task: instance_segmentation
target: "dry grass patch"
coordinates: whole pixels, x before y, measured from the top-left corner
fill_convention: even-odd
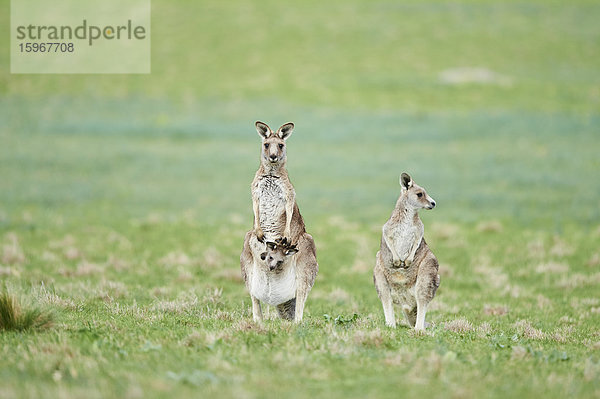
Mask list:
[[[581,306],[585,306],[587,307],[592,306],[596,306],[600,304],[600,298],[596,297],[583,297],[585,298],[581,298],[577,301]]]
[[[528,243],[527,248],[527,252],[530,258],[541,259],[545,258],[546,256],[546,251],[545,246],[543,240],[538,238]]]
[[[519,361],[524,359],[530,356],[530,355],[526,348],[525,348],[521,346],[512,346],[511,360],[515,360]]]
[[[228,312],[220,309],[216,309],[210,315],[212,319],[230,322],[232,322],[237,319],[244,317],[235,313]]]
[[[457,236],[460,230],[458,225],[452,224],[435,222],[431,224],[431,230],[432,234],[439,238],[443,240],[447,240]]]
[[[244,319],[239,320],[233,324],[233,330],[239,332],[254,332],[260,334],[265,334],[269,331],[260,323],[256,323],[248,319]]]
[[[170,287],[153,287],[150,292],[152,296],[157,297],[163,297],[167,296],[172,293],[172,288]]]
[[[575,248],[567,243],[559,237],[555,235],[554,239],[554,243],[550,250],[550,254],[554,256],[561,257],[572,255],[575,251]]]
[[[596,285],[600,283],[600,273],[596,273],[591,275],[587,275],[580,273],[575,273],[570,275],[562,277],[556,284],[557,288],[570,289],[574,289],[580,287],[591,285]]]
[[[164,256],[158,260],[158,263],[166,267],[189,266],[195,264],[194,260],[182,251],[173,251],[168,253]]]
[[[545,274],[550,273],[554,274],[559,273],[565,273],[569,271],[569,265],[565,263],[549,262],[540,264],[535,268],[535,272],[539,274]]]
[[[216,304],[222,304],[222,299],[223,289],[219,287],[214,287],[212,288],[208,288],[205,292],[202,299],[203,299],[203,303]]]
[[[479,223],[476,227],[476,231],[480,233],[498,233],[503,231],[503,226],[500,221],[493,220],[491,221],[487,221]]]
[[[563,315],[559,320],[560,323],[565,324],[573,324],[576,322],[575,319],[567,315]]]
[[[592,350],[600,350],[600,341],[596,341],[588,338],[583,341],[583,345]]]
[[[408,371],[407,376],[410,382],[412,383],[424,385],[430,383],[431,379],[439,377],[445,379],[444,375],[453,365],[457,360],[457,354],[452,351],[448,351],[442,355],[438,354],[436,351],[432,351],[425,356],[418,357],[412,368]]]
[[[208,268],[215,268],[223,265],[224,263],[223,256],[216,248],[211,246],[204,251],[202,258],[202,265]]]
[[[587,266],[590,267],[595,267],[599,265],[600,265],[600,253],[594,253],[586,263]]]
[[[508,312],[508,307],[505,305],[493,305],[485,304],[483,308],[483,312],[485,315],[502,316],[507,314]]]
[[[218,272],[215,276],[216,278],[236,283],[243,283],[243,279],[239,268],[227,268]]]
[[[59,269],[59,274],[66,277],[81,277],[101,274],[105,271],[103,267],[95,263],[89,262],[85,260],[78,264],[76,270],[71,270],[63,268]]]
[[[112,268],[117,271],[122,271],[130,269],[130,262],[127,261],[117,257],[115,256],[116,255],[110,254],[107,260],[106,264]]]
[[[337,304],[349,303],[350,302],[352,298],[350,294],[342,288],[336,287],[327,295],[327,299]]]
[[[446,263],[440,263],[439,266],[439,271],[438,269],[439,275],[443,278],[452,278],[454,275],[454,268],[450,265]]]
[[[62,253],[63,257],[68,260],[74,260],[80,258],[82,255],[81,251],[76,247],[76,243],[75,238],[71,235],[66,235],[60,240],[54,240],[49,242],[48,246],[50,250],[49,253],[53,253],[52,249]]]
[[[176,281],[181,283],[184,282],[188,282],[193,280],[194,278],[193,274],[189,271],[188,270],[180,269],[179,272],[178,277],[177,275]]]
[[[120,282],[111,281],[107,280],[103,280],[96,288],[94,291],[94,296],[107,302],[111,302],[115,299],[122,298],[128,294],[128,290],[126,285]]]
[[[566,339],[565,335],[558,331],[554,331],[550,336],[550,339],[556,341],[554,342],[562,343],[566,343],[567,341],[567,337]]]
[[[591,381],[595,381],[597,382],[600,377],[600,361],[594,360],[590,357],[586,359],[586,361],[584,365],[583,374],[585,380],[589,382]]]
[[[490,287],[497,289],[502,289],[506,290],[509,285],[509,278],[507,274],[499,267],[491,266],[491,259],[486,255],[482,255],[475,259],[474,264],[474,271],[481,276],[483,284]]]
[[[449,315],[456,315],[460,313],[461,309],[458,304],[450,305],[445,302],[442,298],[438,298],[436,297],[428,306],[429,311],[437,311],[444,314]]]
[[[48,250],[44,250],[40,258],[43,261],[49,263],[58,263],[59,261],[59,257],[53,252]]]
[[[43,283],[40,287],[35,289],[34,291],[36,298],[40,303],[62,307],[68,309],[73,310],[77,309],[77,306],[73,300],[69,298],[63,298],[53,292],[48,290],[46,286]]]
[[[342,231],[348,232],[351,231],[355,231],[359,228],[357,223],[348,221],[344,216],[340,215],[333,215],[326,221],[330,226],[335,227]]]
[[[159,300],[154,302],[151,307],[152,311],[172,313],[175,314],[189,314],[195,311],[195,310],[200,311],[203,305],[222,305],[222,288],[210,288],[205,291],[204,295],[200,297],[195,293],[193,289],[180,293],[176,300]]]
[[[0,264],[0,277],[3,276],[13,276],[18,277],[20,274],[18,270],[12,267],[5,266],[1,266]]]
[[[484,337],[490,335],[493,331],[492,327],[491,326],[488,322],[484,322],[477,328],[477,332],[479,337]]]
[[[435,336],[433,332],[429,327],[423,330],[417,330],[412,327],[409,328],[408,334],[410,337],[415,338],[427,337],[427,336],[431,337]]]
[[[413,363],[416,359],[417,353],[404,348],[400,348],[399,350],[393,353],[386,356],[383,361],[385,365],[390,366],[398,366],[409,365]]]
[[[378,328],[370,331],[359,330],[354,333],[353,337],[353,341],[355,344],[367,347],[375,347],[377,348],[382,346],[384,342],[384,337],[382,331]]]
[[[152,313],[152,309],[145,306],[141,307],[136,303],[129,305],[124,305],[117,302],[113,302],[107,305],[107,307],[111,313],[117,316],[121,316],[132,317],[140,321],[147,322],[152,322],[160,319],[164,316],[161,314]]]
[[[54,322],[54,317],[53,313],[43,311],[36,307],[27,306],[23,306],[16,297],[6,292],[0,294],[0,330],[13,330],[17,331],[32,330],[42,330],[50,328]]]
[[[441,241],[444,241],[447,246],[451,248],[462,248],[467,246],[465,239],[461,233],[459,226],[454,224],[442,223],[433,223],[430,228],[431,236]]]
[[[546,334],[540,330],[533,327],[529,321],[525,320],[520,320],[513,325],[517,330],[518,334],[526,338],[533,339],[537,339],[537,340],[546,338]]]
[[[553,302],[548,298],[541,294],[538,294],[536,298],[537,306],[540,309],[551,309],[553,306]]]
[[[23,251],[19,243],[17,235],[13,233],[9,233],[5,235],[5,241],[7,241],[3,246],[2,254],[1,259],[3,264],[12,265],[20,265],[24,263],[26,259]]]
[[[507,284],[503,289],[501,292],[503,295],[507,295],[513,298],[529,297],[532,296],[531,290],[524,287],[520,285],[512,284]]]
[[[467,319],[463,318],[459,318],[452,321],[445,323],[444,328],[446,330],[461,334],[469,332],[473,330],[473,326]]]
[[[81,252],[78,248],[74,247],[68,247],[63,250],[63,255],[65,259],[69,260],[73,260],[78,259],[82,257],[82,253]]]
[[[199,300],[195,293],[187,292],[180,295],[177,299],[169,301],[165,300],[158,301],[154,303],[151,307],[153,311],[180,314],[188,313],[199,306]]]
[[[114,231],[110,231],[107,237],[107,239],[108,243],[113,244],[117,244],[118,248],[121,250],[130,250],[133,246],[131,242],[131,241],[121,234]]]
[[[212,346],[219,341],[228,341],[232,339],[231,335],[221,332],[198,331],[194,331],[185,338],[185,339],[181,341],[181,344],[188,347],[203,346],[211,347]]]
[[[355,273],[363,273],[370,272],[373,268],[375,263],[375,259],[373,249],[369,244],[371,242],[368,236],[360,234],[354,233],[349,237],[354,243],[354,247],[356,251],[355,259],[353,264],[348,271]]]
[[[48,245],[52,249],[60,249],[72,246],[76,245],[75,244],[75,239],[72,235],[68,234],[61,239],[59,240],[54,240],[50,241]]]

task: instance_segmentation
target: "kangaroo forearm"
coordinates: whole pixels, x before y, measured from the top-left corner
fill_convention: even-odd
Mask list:
[[[255,229],[259,229],[260,225],[259,216],[259,206],[258,201],[254,200],[253,201],[254,222],[254,227]]]
[[[400,258],[398,254],[396,252],[394,246],[393,246],[391,241],[388,237],[385,231],[383,233],[383,238],[385,243],[390,251],[392,255],[393,260],[400,260]]]
[[[284,235],[291,239],[291,225],[295,200],[294,198],[289,198],[287,202],[286,203],[286,223],[285,228]]]

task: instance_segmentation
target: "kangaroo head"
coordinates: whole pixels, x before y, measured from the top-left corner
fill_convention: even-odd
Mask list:
[[[436,204],[435,200],[429,196],[423,188],[414,183],[411,177],[406,173],[402,173],[400,179],[400,184],[402,188],[402,195],[406,195],[406,203],[410,206],[415,209],[425,208],[430,210],[434,208]]]
[[[279,238],[274,242],[266,241],[267,251],[261,254],[261,259],[265,261],[270,271],[272,271],[281,268],[285,261],[287,257],[291,256],[298,252],[296,245],[291,245],[291,242],[284,238],[283,239]]]
[[[274,133],[267,124],[257,121],[255,125],[258,133],[262,139],[262,143],[261,162],[264,166],[273,167],[284,165],[286,161],[286,147],[285,142],[292,133],[294,128],[294,124],[290,122],[283,125]]]

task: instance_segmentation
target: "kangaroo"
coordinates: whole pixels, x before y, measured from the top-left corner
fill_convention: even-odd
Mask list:
[[[383,307],[386,325],[395,328],[396,324],[393,304],[400,305],[410,326],[422,331],[425,327],[425,316],[428,304],[434,297],[440,282],[438,261],[424,239],[424,226],[418,215],[418,210],[423,208],[431,210],[436,206],[436,202],[428,195],[423,188],[414,183],[411,177],[407,173],[402,173],[400,179],[401,193],[390,218],[383,226],[381,244],[376,256],[376,264],[374,270],[374,283]]]
[[[294,256],[299,250],[284,238],[274,242],[266,241],[266,252],[259,253],[260,261],[253,262],[250,268],[242,271],[246,286],[252,297],[259,300],[257,309],[254,308],[255,304],[253,300],[253,314],[258,314],[262,319],[262,312],[260,308],[260,301],[276,307],[278,314],[280,318],[290,320],[294,319],[297,286],[296,277],[296,260]],[[259,246],[257,236],[251,230],[248,242],[252,245]]]
[[[261,139],[261,149],[260,164],[251,186],[254,217],[254,228],[246,234],[242,253],[240,259],[242,274],[245,281],[253,281],[259,270],[264,267],[265,259],[261,259],[264,249],[264,241],[274,243],[281,242],[294,243],[298,253],[291,254],[291,258],[285,260],[291,264],[283,269],[290,274],[286,283],[293,284],[295,291],[293,297],[285,300],[294,300],[295,306],[287,305],[290,311],[284,315],[288,318],[293,318],[296,323],[302,321],[305,302],[315,280],[318,270],[314,240],[306,231],[304,222],[295,199],[295,190],[289,179],[285,166],[287,161],[286,148],[286,141],[293,132],[294,124],[289,122],[283,125],[274,133],[267,124],[259,121],[254,124]],[[259,298],[252,290],[253,286],[246,283],[252,299],[253,320],[258,321],[262,320],[262,313],[259,300],[272,305],[281,305],[272,299]]]

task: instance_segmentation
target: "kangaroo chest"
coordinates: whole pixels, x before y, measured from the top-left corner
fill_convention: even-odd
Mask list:
[[[254,264],[250,287],[250,293],[262,302],[275,306],[288,301],[296,297],[296,269],[294,257],[287,266],[282,270],[278,272],[268,270],[265,265],[261,265],[256,260]]]
[[[386,272],[386,276],[390,289],[392,300],[395,304],[406,305],[412,305],[415,301],[415,276],[413,270],[387,269]]]
[[[394,248],[396,253],[400,258],[400,260],[405,260],[409,257],[411,250],[416,243],[422,239],[423,233],[423,229],[421,223],[416,223],[412,220],[403,220],[389,226],[386,230],[388,241]]]
[[[258,198],[259,206],[259,223],[268,239],[275,239],[281,236],[285,227],[285,218],[282,218],[285,212],[286,198],[286,189],[281,179],[274,176],[265,176],[259,180],[254,189],[255,198]]]

